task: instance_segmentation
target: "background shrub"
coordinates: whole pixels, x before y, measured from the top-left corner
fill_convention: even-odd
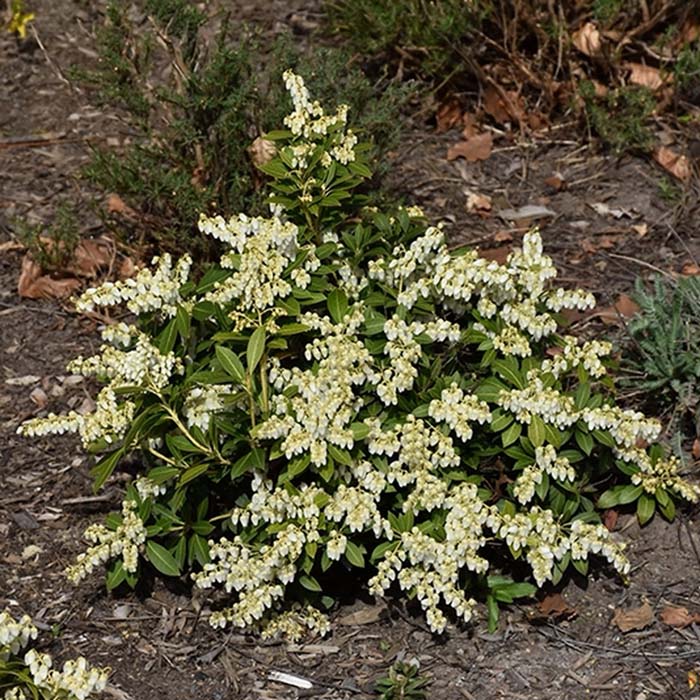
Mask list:
[[[376,160],[396,144],[401,126],[400,112],[410,95],[410,85],[397,86],[380,76],[370,82],[345,50],[326,48],[300,51],[287,36],[278,38],[270,48],[252,34],[234,39],[228,18],[222,19],[216,29],[200,10],[185,0],[148,0],[137,7],[149,16],[154,27],[143,17],[134,20],[134,7],[120,2],[110,2],[104,27],[97,33],[98,65],[95,70],[74,72],[75,76],[95,89],[100,100],[120,108],[134,135],[121,150],[96,149],[84,175],[105,192],[118,194],[138,215],[136,222],[114,221],[122,238],[154,250],[189,251],[198,259],[213,256],[213,244],[195,233],[193,226],[200,212],[232,213],[245,210],[253,214],[264,211],[261,177],[252,160],[250,148],[255,138],[278,125],[290,107],[289,97],[281,87],[281,66],[291,66],[304,75],[315,93],[329,104],[345,102],[352,108],[354,129],[371,141],[371,159]]]

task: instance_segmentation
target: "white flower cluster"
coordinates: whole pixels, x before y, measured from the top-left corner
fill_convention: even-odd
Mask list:
[[[508,514],[499,512],[493,507],[486,522],[498,537],[502,538],[515,554],[525,551],[525,556],[532,569],[537,586],[542,586],[547,580],[551,580],[555,563],[569,552],[574,560],[587,559],[589,553],[599,554],[604,557],[622,574],[629,573],[629,562],[624,555],[624,544],[614,542],[608,530],[602,525],[589,525],[576,520],[571,524],[568,535],[555,519],[551,511],[533,505],[527,513]]]
[[[28,615],[24,615],[17,621],[6,609],[0,613],[0,661],[7,661],[10,657],[16,655],[29,644],[30,640],[37,639],[38,631],[31,619]]]
[[[313,142],[323,140],[329,133],[333,137],[329,152],[323,154],[321,164],[327,167],[331,164],[331,158],[344,165],[355,160],[355,147],[358,141],[356,136],[350,129],[346,129],[348,109],[347,105],[340,105],[334,115],[326,115],[319,102],[312,101],[302,78],[288,69],[283,75],[286,87],[292,98],[294,111],[285,118],[284,122],[294,136],[301,136],[311,143],[297,145],[293,153],[296,167],[305,168],[308,164],[308,159],[313,149]]]
[[[625,545],[614,541],[613,536],[603,524],[588,524],[581,520],[575,520],[570,526],[569,545],[572,560],[586,560],[590,553],[602,556],[621,574],[626,575],[630,570],[630,564],[624,553]]]
[[[432,471],[457,466],[460,460],[450,437],[445,435],[421,419],[409,414],[404,422],[387,431],[383,431],[379,419],[366,419],[365,423],[370,429],[367,441],[368,449],[371,454],[384,455],[394,458],[389,462],[386,477],[388,481],[402,487],[415,483]]]
[[[86,359],[79,357],[69,363],[68,370],[86,377],[94,375],[109,383],[97,395],[94,411],[83,414],[73,410],[63,415],[50,414],[44,418],[31,419],[19,426],[17,433],[28,436],[43,436],[53,434],[76,433],[80,435],[83,446],[88,448],[100,440],[111,446],[123,437],[133,421],[135,405],[132,401],[119,397],[117,391],[124,386],[136,386],[159,390],[167,386],[175,373],[182,373],[183,366],[173,353],[162,354],[158,348],[150,342],[149,337],[132,326],[123,323],[104,328],[102,336],[108,343],[101,346],[99,354]],[[133,349],[125,350],[115,346],[127,347],[134,344]]]
[[[429,627],[436,633],[444,631],[447,620],[439,606],[442,601],[465,621],[471,619],[476,602],[466,597],[459,581],[460,572],[465,568],[478,573],[484,573],[488,568],[488,561],[478,554],[478,550],[487,542],[482,529],[489,516],[489,509],[478,496],[476,487],[472,484],[460,484],[445,496],[441,505],[446,509],[445,538],[442,542],[422,533],[417,527],[403,533],[395,548],[390,549],[377,566],[377,573],[369,582],[369,591],[375,595],[382,595],[396,579],[402,589],[416,595],[424,610]]]
[[[465,442],[471,438],[473,433],[470,422],[486,423],[491,420],[491,413],[486,403],[471,395],[465,395],[464,391],[460,389],[456,383],[452,383],[449,388],[442,391],[440,399],[432,400],[429,406],[429,416],[437,421],[446,423],[459,439]]]
[[[576,410],[574,400],[551,387],[546,387],[539,377],[533,376],[525,389],[502,390],[497,401],[498,405],[513,414],[519,423],[530,424],[533,415],[539,416],[545,422],[553,425],[560,429],[573,425],[579,419],[579,412]]]
[[[261,634],[262,639],[269,639],[275,637],[282,637],[292,642],[297,642],[310,633],[322,637],[330,632],[330,621],[327,616],[311,606],[302,607],[297,605],[297,608],[283,612],[265,622],[262,627]]]
[[[632,448],[642,443],[650,443],[658,439],[661,431],[661,425],[659,421],[646,417],[640,412],[623,409],[617,406],[605,405],[598,408],[590,409],[585,409],[580,413],[581,418],[590,430],[608,430],[618,445],[623,448]]]
[[[133,484],[136,489],[140,499],[145,500],[151,498],[156,498],[160,495],[164,495],[167,491],[167,487],[163,484],[160,484],[153,480],[146,477],[140,477],[134,480]]]
[[[53,661],[50,655],[30,649],[22,656],[32,683],[39,690],[41,697],[58,698],[65,700],[86,700],[101,692],[106,688],[109,670],[90,667],[87,661],[82,657],[65,662],[62,671],[52,669]],[[38,631],[27,614],[18,621],[6,610],[0,613],[0,662],[15,661],[23,649],[38,636]],[[25,700],[36,695],[34,691],[26,690],[19,684],[5,689],[2,700]]]
[[[37,437],[55,434],[76,433],[80,435],[83,446],[87,449],[97,441],[102,440],[108,444],[112,444],[122,438],[130,426],[134,416],[135,404],[130,401],[120,401],[112,388],[109,386],[102,389],[97,396],[94,411],[83,415],[73,411],[63,415],[50,414],[44,418],[30,419],[17,428],[18,434]]]
[[[541,372],[550,373],[558,378],[565,373],[582,366],[590,376],[597,378],[605,375],[606,371],[601,359],[609,355],[612,349],[611,343],[597,340],[587,341],[582,344],[573,336],[565,336],[563,339],[564,343],[560,352],[551,359],[545,359],[541,365]]]
[[[94,375],[114,387],[125,386],[148,386],[161,389],[168,385],[173,374],[182,372],[182,365],[172,352],[163,355],[146,334],[134,331],[129,337],[137,341],[131,350],[123,350],[110,345],[101,345],[100,354],[85,359],[78,357],[67,365],[68,371],[87,377]],[[122,328],[115,334],[107,332],[107,336],[122,344],[127,336],[122,334]]]
[[[189,391],[185,400],[184,413],[188,427],[198,426],[204,433],[208,430],[213,415],[222,411],[227,407],[227,400],[232,396],[231,385],[221,384],[223,385],[195,386]]]
[[[641,485],[646,493],[655,495],[659,489],[672,491],[685,500],[696,504],[700,499],[700,485],[687,482],[679,473],[681,462],[677,457],[672,455],[664,459],[658,459],[653,463],[646,451],[636,448],[616,450],[617,456],[638,466],[640,471],[632,475],[631,480],[634,485]]]
[[[52,660],[50,655],[37,652],[32,649],[27,652],[24,658],[25,663],[29,668],[34,684],[39,688],[48,693],[48,697],[55,698],[64,698],[68,700],[86,700],[105,690],[110,670],[91,667],[84,657],[66,661],[61,671],[52,669]]]
[[[79,554],[74,565],[68,567],[65,572],[68,579],[74,583],[78,583],[92,572],[97,567],[116,557],[121,557],[124,570],[128,573],[135,573],[138,566],[139,551],[146,539],[146,528],[138,513],[138,505],[134,501],[126,499],[122,505],[122,521],[115,530],[110,530],[100,524],[91,525],[84,531],[84,539],[94,544],[85,551]]]
[[[237,536],[231,541],[223,537],[219,542],[209,541],[211,561],[204,566],[202,571],[192,576],[198,588],[209,588],[216,584],[223,585],[227,592],[237,592],[238,599],[234,605],[211,615],[209,623],[216,627],[224,627],[228,622],[236,627],[247,628],[263,619],[266,613],[278,604],[283,598],[286,585],[294,579],[297,573],[295,562],[299,557],[307,540],[304,530],[291,523],[276,534],[272,543],[256,549],[246,544]]]
[[[513,487],[513,494],[521,504],[527,504],[532,500],[537,485],[541,483],[545,473],[557,481],[564,481],[573,482],[577,476],[575,470],[566,457],[558,456],[555,449],[551,444],[535,448],[535,464],[526,467],[516,480]]]
[[[350,425],[362,404],[355,394],[355,387],[360,387],[373,378],[372,356],[362,342],[353,335],[364,319],[360,310],[347,316],[342,324],[335,325],[326,317],[301,316],[300,321],[311,327],[317,327],[324,335],[306,346],[306,358],[318,360],[315,369],[302,370],[297,367],[288,370],[272,367],[270,380],[274,388],[281,390],[288,387],[296,387],[297,395],[288,400],[281,394],[276,397],[276,413],[255,429],[257,437],[263,439],[283,439],[281,448],[288,459],[309,451],[313,465],[321,466],[326,464],[329,444],[341,448],[351,449],[354,442]]]
[[[543,255],[541,239],[536,230],[525,235],[522,250],[516,250],[509,257],[505,266],[479,257],[478,252],[473,250],[456,256],[450,255],[441,230],[433,227],[428,229],[406,249],[397,246],[389,263],[378,260],[369,263],[369,277],[393,285],[399,289],[398,302],[410,310],[419,299],[433,299],[442,303],[463,305],[472,302],[484,318],[492,318],[498,313],[502,325],[499,331],[487,330],[482,324],[477,327],[493,340],[494,348],[506,355],[529,357],[532,352],[529,340],[538,341],[554,333],[557,327],[556,320],[547,312],[570,308],[587,309],[594,305],[593,296],[580,290],[547,290],[547,285],[557,274],[550,258]]]
[[[76,301],[77,310],[83,312],[92,312],[98,307],[108,307],[123,304],[136,315],[157,311],[168,317],[173,317],[182,301],[179,290],[188,280],[192,261],[190,255],[184,255],[173,268],[171,256],[167,253],[152,260],[152,265],[156,268],[154,272],[147,268],[139,271],[135,277],[116,282],[106,282],[99,287],[87,289]]]
[[[297,239],[298,229],[293,223],[283,221],[279,217],[265,218],[259,217],[251,218],[241,214],[226,221],[222,216],[211,217],[201,216],[199,223],[200,231],[226,243],[233,251],[222,256],[220,263],[222,267],[234,270],[228,278],[216,284],[213,290],[204,295],[204,299],[222,305],[236,300],[238,312],[259,312],[274,306],[275,300],[284,298],[292,292],[292,286],[283,276],[287,268],[296,257],[299,247]],[[306,265],[313,268],[313,260],[307,260]]]

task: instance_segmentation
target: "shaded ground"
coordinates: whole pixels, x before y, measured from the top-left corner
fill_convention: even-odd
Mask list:
[[[700,698],[700,692],[688,690],[688,673],[700,669],[700,625],[677,630],[659,621],[659,613],[670,603],[700,612],[699,510],[687,511],[672,525],[657,519],[641,532],[632,518],[621,516],[616,528],[629,543],[633,570],[629,587],[604,575],[568,585],[563,595],[577,614],[570,619],[539,619],[535,606],[507,609],[497,634],[488,634],[484,624],[436,638],[427,632],[420,616],[398,606],[380,609],[360,600],[339,610],[331,636],[305,645],[261,644],[253,637],[215,632],[206,623],[207,608],[183,587],[166,587],[161,581],[120,599],[106,594],[98,576],[73,590],[61,572],[82,548],[81,532],[120,503],[120,481],[116,477],[104,492],[92,496],[88,460],[70,439],[25,440],[14,435],[19,422],[33,415],[79,407],[90,400],[89,388],[64,371],[69,358],[93,351],[96,341],[94,324],[50,303],[21,300],[14,291],[22,254],[11,243],[14,218],[49,223],[59,199],[78,184],[72,177],[88,155],[88,140],[123,139],[120,122],[68,87],[61,73],[72,62],[88,63],[94,59],[87,30],[100,3],[35,1],[40,43],[19,48],[8,34],[0,36],[3,75],[0,81],[0,140],[0,160],[0,606],[28,612],[47,629],[48,649],[58,656],[87,655],[93,663],[113,667],[111,695],[119,700],[204,699],[369,698],[374,682],[396,658],[417,658],[432,679],[429,698],[621,699]],[[445,153],[457,134],[435,135],[429,126],[417,124],[397,154],[393,183],[436,218],[447,219],[453,241],[476,243],[502,256],[527,227],[499,218],[497,211],[529,204],[544,205],[556,214],[540,221],[547,250],[554,256],[566,282],[591,288],[606,306],[629,288],[636,274],[654,269],[679,272],[700,250],[698,219],[689,209],[681,220],[661,195],[659,170],[642,159],[602,159],[580,144],[570,125],[526,144],[497,139],[493,155],[482,164],[447,163]],[[316,15],[301,3],[271,2],[263,7],[257,3],[235,3],[244,16],[264,22],[274,31]],[[643,630],[622,634],[611,623],[615,610],[636,608],[647,600],[657,619]],[[267,680],[270,670],[288,671],[313,680],[312,690],[298,690]],[[492,213],[485,217],[466,211],[466,191],[492,197]],[[594,202],[628,211],[619,218],[594,212]],[[544,181],[558,172],[569,185],[558,192]],[[16,137],[40,136],[42,144],[17,145]],[[86,213],[86,231],[100,223]]]

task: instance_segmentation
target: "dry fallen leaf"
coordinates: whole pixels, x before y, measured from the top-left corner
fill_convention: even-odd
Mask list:
[[[502,219],[514,221],[518,221],[528,219],[537,219],[557,216],[555,211],[540,205],[526,205],[516,209],[504,209],[499,211],[498,214]]]
[[[462,109],[458,99],[454,97],[450,97],[444,102],[439,105],[436,115],[437,133],[444,133],[460,123],[462,120]]]
[[[45,298],[64,299],[73,294],[81,285],[80,281],[75,278],[54,279],[47,275],[43,275],[41,267],[26,254],[23,260],[18,285],[18,293],[22,298],[40,299]]]
[[[462,157],[471,162],[486,160],[491,154],[493,146],[493,136],[489,133],[484,133],[453,145],[448,150],[447,159],[451,161],[457,158]]]
[[[681,274],[685,276],[695,276],[700,275],[700,267],[695,263],[687,263],[683,265],[681,270]]]
[[[632,214],[629,210],[620,208],[610,208],[606,203],[600,202],[590,203],[589,206],[601,216],[611,216],[617,219],[624,217],[632,217]]]
[[[513,242],[513,236],[511,232],[506,230],[498,230],[493,236],[494,241],[501,243],[506,242]]]
[[[524,98],[515,91],[498,90],[494,87],[490,86],[484,91],[483,105],[484,111],[492,117],[497,122],[501,124],[514,121],[519,123],[523,121],[526,112]]]
[[[133,277],[138,269],[133,260],[130,256],[126,256],[122,261],[119,267],[119,279],[124,280],[128,278]]]
[[[95,277],[100,269],[108,266],[114,254],[114,243],[109,239],[104,237],[97,239],[82,239],[76,247],[71,263],[66,267],[65,271],[80,276],[91,278]]]
[[[465,112],[462,116],[463,131],[462,132],[463,137],[467,140],[479,134],[478,121],[476,115],[470,112]]]
[[[684,182],[688,181],[691,176],[691,170],[688,158],[684,155],[677,153],[670,148],[665,146],[661,146],[653,151],[653,158],[666,170],[678,179]]]
[[[553,175],[545,179],[545,184],[549,187],[558,192],[566,188],[566,182],[563,176],[559,173],[554,173]]]
[[[252,143],[247,150],[253,163],[257,166],[263,165],[271,161],[275,156],[277,151],[275,143],[260,136],[259,135]]]
[[[29,396],[30,400],[37,406],[39,410],[43,409],[47,406],[48,402],[48,398],[44,390],[40,387],[35,387],[32,391]]]
[[[668,606],[661,611],[660,616],[661,621],[670,626],[682,628],[689,626],[690,624],[700,622],[700,613],[689,613],[686,607]]]
[[[503,123],[509,120],[509,113],[501,96],[495,87],[489,85],[484,92],[483,99],[483,105],[484,111],[492,117],[497,123]]]
[[[649,603],[645,601],[640,607],[624,610],[616,608],[612,622],[616,625],[621,632],[626,633],[630,631],[643,629],[650,625],[654,620],[654,613]]]
[[[349,626],[371,624],[379,620],[385,612],[386,608],[380,605],[372,605],[363,607],[355,611],[336,619],[335,622],[342,625]]]
[[[620,294],[615,304],[611,308],[610,306],[593,315],[599,317],[605,324],[618,324],[625,320],[633,317],[639,311],[639,307],[627,294]]]
[[[608,509],[605,513],[603,517],[603,524],[607,530],[612,532],[616,527],[619,515],[618,511],[614,509]]]
[[[569,619],[577,615],[576,609],[570,606],[559,592],[546,595],[537,605],[539,612],[543,617],[562,619]]]
[[[496,262],[501,265],[505,264],[512,250],[510,246],[504,246],[499,248],[483,249],[478,250],[479,256],[485,259]]]
[[[630,70],[629,82],[633,84],[646,87],[654,91],[660,88],[664,85],[664,81],[661,76],[659,69],[648,65],[637,63],[627,63],[623,66]]]
[[[486,216],[491,212],[492,206],[491,198],[486,195],[473,192],[467,192],[466,208],[469,213],[476,213],[482,216]]]
[[[587,22],[580,29],[573,33],[572,38],[572,42],[577,49],[586,55],[590,57],[598,55],[601,50],[601,36],[599,31],[595,24],[591,22]]]
[[[695,438],[692,448],[692,455],[695,460],[699,460],[700,458],[700,440],[699,438]]]
[[[117,215],[129,222],[134,223],[143,222],[144,220],[148,220],[149,217],[129,206],[119,195],[113,193],[107,196],[105,205],[108,213]]]
[[[649,230],[649,226],[645,223],[636,225],[632,225],[631,228],[634,231],[641,237],[646,236]]]

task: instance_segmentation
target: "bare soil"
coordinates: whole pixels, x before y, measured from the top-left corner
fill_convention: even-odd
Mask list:
[[[61,658],[82,654],[113,671],[108,695],[119,700],[192,699],[372,698],[374,683],[396,659],[419,659],[422,671],[433,679],[427,696],[439,700],[486,698],[650,700],[654,698],[700,698],[699,690],[688,688],[688,674],[700,670],[700,625],[678,629],[662,623],[659,613],[670,604],[700,612],[699,508],[685,510],[672,525],[657,518],[641,531],[632,515],[621,515],[615,527],[629,543],[633,570],[628,585],[600,570],[587,581],[571,580],[562,592],[569,609],[547,618],[535,605],[507,608],[497,632],[489,635],[484,622],[437,637],[428,633],[419,614],[395,601],[387,606],[368,603],[359,590],[355,602],[337,609],[332,634],[306,644],[264,643],[252,636],[215,632],[206,624],[206,602],[191,597],[187,586],[154,581],[129,595],[108,595],[98,576],[73,589],[61,572],[82,548],[81,531],[119,505],[122,483],[117,476],[100,494],[92,494],[88,458],[70,438],[27,440],[15,435],[18,424],[29,417],[79,407],[90,401],[90,387],[68,374],[64,365],[76,355],[92,353],[98,343],[95,324],[54,303],[19,299],[15,286],[22,256],[13,239],[16,219],[49,224],[60,200],[82,192],[77,173],[94,143],[123,137],[122,123],[65,80],[65,71],[73,62],[85,66],[95,59],[90,32],[104,3],[34,0],[36,38],[19,45],[8,33],[0,35],[3,70],[0,79],[0,497],[0,606],[31,614],[43,629],[46,650]],[[555,212],[540,221],[546,248],[554,257],[567,284],[591,288],[606,307],[628,290],[638,274],[679,273],[700,254],[697,200],[669,203],[660,194],[661,171],[647,160],[627,157],[619,161],[593,152],[571,125],[563,124],[534,139],[498,138],[492,157],[480,164],[446,161],[446,148],[460,138],[454,131],[438,136],[430,124],[416,123],[395,155],[393,184],[437,220],[446,220],[454,243],[476,244],[501,257],[532,222],[504,220],[497,212],[536,203]],[[299,2],[232,3],[241,19],[255,20],[270,31],[303,31],[316,18],[316,7]],[[637,608],[647,600],[656,618],[645,629],[624,634],[611,622],[616,611]],[[267,679],[272,669],[311,679],[312,690],[299,690]],[[465,209],[469,192],[491,197],[493,210],[485,217]],[[626,212],[620,218],[595,212],[595,202]],[[85,211],[85,231],[99,233],[99,219]],[[544,182],[557,172],[568,185],[560,190]]]

